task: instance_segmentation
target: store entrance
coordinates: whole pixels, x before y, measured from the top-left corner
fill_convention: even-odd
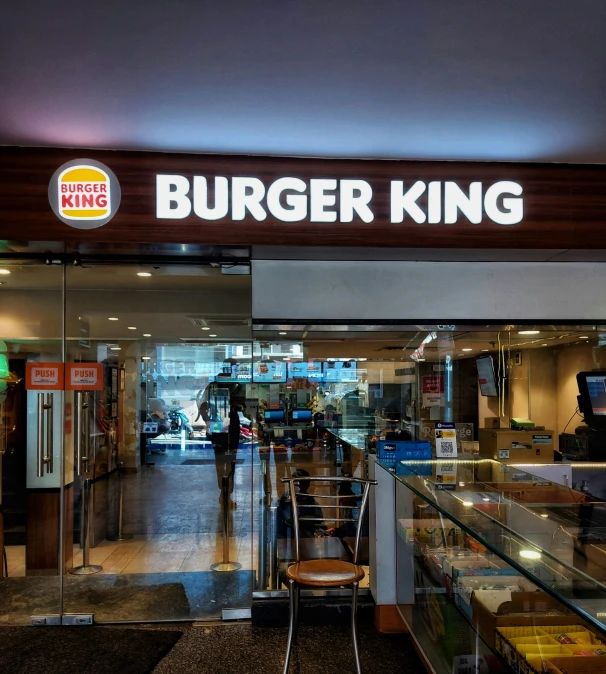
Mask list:
[[[248,404],[244,376],[251,363],[250,318],[250,276],[226,274],[221,265],[155,264],[25,264],[1,259],[0,368],[0,457],[2,482],[0,539],[3,555],[0,598],[0,623],[17,624],[69,622],[71,614],[91,616],[94,622],[222,619],[224,609],[250,607],[254,575],[255,514],[253,507],[256,475],[255,410]],[[225,555],[240,568],[226,573],[211,570]],[[226,500],[221,489],[224,476],[228,477]]]

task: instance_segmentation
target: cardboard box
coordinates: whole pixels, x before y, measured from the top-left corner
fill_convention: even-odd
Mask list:
[[[479,429],[479,453],[481,457],[491,459],[505,463],[552,463],[554,459],[553,431],[524,430],[520,431],[505,429],[485,429]]]
[[[516,574],[510,569],[485,569],[491,575],[462,576],[457,579],[456,586],[453,580],[453,594],[455,603],[468,618],[474,623],[473,610],[473,597],[477,594],[484,599],[484,603],[490,605],[499,604],[509,600],[511,596],[518,592],[531,589],[532,584],[521,576]],[[480,590],[484,585],[494,584],[508,588],[520,588],[512,590],[507,589],[501,590]]]
[[[606,674],[606,656],[571,656],[569,657],[551,657],[548,661],[552,666],[564,674]]]
[[[560,603],[545,593],[534,591],[527,592],[523,591],[513,593],[496,607],[489,604],[479,592],[472,596],[472,609],[474,626],[487,643],[498,651],[507,659],[503,636],[498,632],[498,628],[525,627],[533,629],[536,625],[551,626],[566,626],[574,622],[577,618],[565,610]]]

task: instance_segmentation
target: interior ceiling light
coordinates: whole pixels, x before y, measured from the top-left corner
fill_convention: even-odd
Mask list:
[[[108,320],[113,321],[117,321],[120,320],[116,317],[109,317]]]
[[[151,358],[152,357],[144,356],[143,355],[142,360],[150,360]]]
[[[137,276],[142,277],[149,277],[153,275],[149,272],[137,272]]]
[[[481,349],[481,352],[489,352],[489,349]]]
[[[525,330],[517,332],[520,335],[533,335],[540,334],[540,331],[538,330]]]
[[[10,275],[11,273],[11,271],[7,269],[2,268],[1,270],[0,268],[0,275]]]
[[[120,351],[121,349],[121,347],[110,347],[110,350],[115,351]]]
[[[543,347],[547,347],[549,345],[547,343],[543,343],[542,345]]]
[[[285,336],[286,334],[287,336],[287,332],[283,331],[282,331],[278,333],[280,334],[279,335]]]
[[[208,331],[212,328],[206,326],[201,328],[203,331]]]
[[[138,329],[134,326],[128,326],[128,329],[131,330],[135,330]]]
[[[470,352],[474,349],[468,348],[463,348],[462,351],[465,352]]]
[[[584,340],[586,340],[590,338],[587,336],[580,336],[579,339]]]
[[[521,558],[532,560],[537,560],[541,558],[541,553],[537,551],[531,550],[521,550],[519,554]]]
[[[150,337],[153,336],[149,333],[145,333],[144,332],[143,337]]]
[[[210,334],[209,337],[214,338],[218,337],[217,336],[216,334]]]

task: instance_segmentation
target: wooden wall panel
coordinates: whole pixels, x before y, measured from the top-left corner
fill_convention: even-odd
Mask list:
[[[492,248],[606,248],[606,166],[593,165],[335,160],[100,151],[0,147],[0,239],[83,242],[146,242],[252,245],[277,245]],[[307,180],[311,178],[359,178],[367,180],[373,187],[372,209],[376,219],[367,225],[358,219],[351,223],[284,223],[270,216],[262,223],[250,218],[235,223],[230,217],[215,222],[203,221],[193,214],[184,220],[157,220],[155,214],[155,177],[156,173],[214,176],[255,176],[268,184],[279,177],[292,176]],[[464,189],[475,179],[487,184],[500,180],[515,180],[523,186],[525,215],[521,223],[511,226],[498,225],[484,217],[482,224],[473,225],[462,216],[456,224],[415,224],[408,216],[402,224],[389,223],[389,184],[392,179],[403,179],[408,186],[417,180],[454,180]],[[122,201],[119,211],[111,221],[97,230],[77,230],[59,221],[50,209],[47,195],[48,183],[55,170],[66,161],[77,158],[90,158],[103,162],[113,170],[121,184]]]

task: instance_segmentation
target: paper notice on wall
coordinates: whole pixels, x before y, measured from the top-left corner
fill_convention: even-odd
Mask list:
[[[439,407],[443,406],[444,396],[438,393],[422,393],[422,403],[423,407]]]
[[[455,424],[451,422],[439,422],[435,424],[436,454],[437,458],[455,458],[457,455],[457,444]]]

